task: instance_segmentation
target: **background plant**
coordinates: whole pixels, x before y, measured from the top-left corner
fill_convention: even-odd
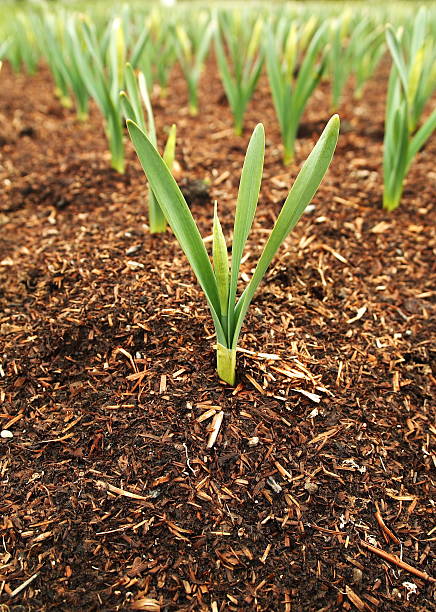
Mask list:
[[[391,54],[395,55],[394,60],[401,71],[400,78],[407,87],[408,119],[409,132],[412,133],[416,131],[426,104],[436,87],[436,46],[434,34],[431,29],[428,12],[425,8],[421,7],[413,23],[413,27],[406,27],[400,31],[398,39],[401,43],[401,48],[404,60],[402,68],[390,33],[388,42]]]
[[[124,87],[124,69],[126,58],[124,35],[120,19],[116,18],[110,23],[106,30],[102,40],[98,38],[96,27],[86,18],[81,19],[81,33],[86,44],[74,46],[75,61],[88,91],[98,105],[103,115],[105,122],[105,130],[111,154],[111,166],[120,173],[124,172],[124,151],[122,117],[119,92]]]
[[[412,132],[423,111],[424,100],[427,96],[430,88],[434,89],[436,74],[433,69],[430,86],[428,82],[429,77],[430,55],[433,68],[435,59],[434,47],[425,36],[425,11],[420,11],[414,23],[411,35],[413,43],[407,56],[402,47],[402,32],[396,33],[391,25],[386,28],[386,40],[393,59],[389,80],[386,109],[383,166],[384,182],[383,207],[388,210],[393,210],[399,206],[401,200],[405,178],[416,155],[436,128],[436,108],[417,131]]]
[[[161,13],[154,7],[150,14],[145,17],[138,36],[138,41],[130,56],[130,62],[134,68],[139,68],[144,74],[148,85],[151,91],[153,84],[157,83],[160,88],[160,94],[163,98],[167,96],[168,92],[170,74],[177,58],[175,41],[174,26],[173,20],[166,15]]]
[[[6,56],[14,71],[18,72],[23,68],[30,74],[34,74],[37,70],[40,55],[33,25],[36,14],[31,12],[30,13],[18,12],[10,22],[9,20],[8,45],[6,52]]]
[[[190,115],[196,116],[199,110],[198,91],[199,82],[207,55],[209,51],[211,39],[213,34],[213,23],[211,22],[209,13],[205,11],[196,13],[196,19],[187,20],[185,23],[180,22],[175,25],[174,33],[175,37],[175,48],[179,62],[188,86],[189,108]]]
[[[218,67],[226,95],[233,115],[236,135],[242,135],[244,116],[248,103],[252,97],[261,73],[263,61],[263,52],[259,45],[263,24],[262,18],[258,17],[251,25],[249,14],[237,11],[229,12],[218,12],[217,24],[215,28],[215,48]]]
[[[274,32],[271,26],[267,27],[265,48],[267,69],[273,101],[281,132],[284,151],[283,156],[284,163],[288,164],[293,160],[295,152],[295,142],[300,121],[309,99],[321,79],[326,64],[325,43],[325,26],[321,25],[315,30],[308,43],[304,28],[300,33],[297,25],[294,21],[283,39]]]
[[[136,78],[131,64],[126,65],[125,79],[127,92],[121,92],[121,98],[124,114],[126,118],[135,122],[147,136],[152,145],[157,149],[157,141],[154,117],[145,78],[143,73],[139,72]],[[150,233],[156,233],[165,232],[167,224],[165,216],[160,206],[156,197],[151,189],[147,195],[148,205]],[[172,124],[164,151],[163,156],[164,161],[171,172],[174,164],[175,157],[176,135],[176,126]],[[146,117],[144,116],[143,105],[146,112]]]
[[[376,20],[362,17],[362,26],[361,39],[359,45],[352,46],[353,55],[352,60],[352,72],[355,78],[354,89],[354,95],[355,99],[362,99],[364,88],[368,80],[372,77],[386,50],[386,45],[384,31],[384,27],[379,23]],[[354,37],[354,31],[350,34]]]

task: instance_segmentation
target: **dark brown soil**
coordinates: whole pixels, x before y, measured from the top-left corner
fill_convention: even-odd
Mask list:
[[[213,328],[202,294],[172,234],[152,236],[148,233],[143,174],[129,146],[127,171],[122,177],[110,170],[100,116],[95,109],[88,124],[78,124],[73,113],[60,108],[52,93],[53,86],[45,68],[34,77],[12,75],[7,64],[1,72],[0,107],[0,426],[14,437],[1,439],[0,600],[2,610],[124,610],[389,611],[434,609],[431,549],[434,540],[430,442],[435,432],[431,361],[434,306],[434,141],[421,153],[410,173],[401,207],[391,215],[381,210],[381,168],[385,70],[371,81],[361,102],[347,101],[340,110],[343,129],[332,166],[309,211],[281,249],[249,311],[241,341],[236,390],[220,382],[214,369]],[[248,112],[245,137],[233,137],[231,120],[214,67],[209,65],[202,82],[201,115],[192,119],[186,112],[186,85],[176,72],[168,100],[155,103],[159,131],[177,122],[179,181],[191,195],[192,209],[204,236],[211,234],[212,200],[218,199],[225,232],[230,235],[241,164],[252,127],[263,120],[267,136],[265,172],[258,213],[247,250],[244,274],[249,274],[297,171],[329,115],[328,87],[323,86],[310,103],[298,143],[297,164],[283,169],[279,134],[266,83],[263,79]],[[225,413],[213,450],[206,449],[213,414]]]

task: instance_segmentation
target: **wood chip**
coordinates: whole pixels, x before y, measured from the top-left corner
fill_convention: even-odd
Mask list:
[[[350,324],[355,322],[359,320],[363,317],[367,310],[367,306],[362,306],[364,307],[359,308],[355,316],[347,320],[347,324]]]
[[[364,612],[373,612],[373,609],[360,598],[348,585],[346,585],[345,590],[346,594],[349,599],[359,611]]]
[[[160,604],[156,599],[148,598],[142,598],[134,601],[130,604],[130,609],[135,610],[142,610],[148,612],[160,612],[161,608]]]
[[[219,411],[214,417],[211,425],[209,439],[208,438],[207,448],[209,449],[213,447],[215,443],[220,430],[223,419],[224,413],[223,411]]]
[[[37,572],[34,574],[19,586],[10,593],[9,598],[11,599],[17,595],[21,592],[28,586],[38,577],[39,573],[40,572]]]
[[[321,396],[317,394],[309,392],[305,390],[292,388],[291,390],[292,390],[303,395],[312,401],[318,404],[321,400]]]
[[[393,564],[418,577],[426,581],[436,582],[436,579],[426,573],[419,570],[407,563],[403,561],[397,556],[376,547],[364,541],[360,541],[361,545],[368,550]]]
[[[109,483],[105,483],[104,481],[96,481],[97,486],[101,489],[109,491],[128,498],[140,501],[147,500],[149,499],[149,497],[145,497],[117,487]]]
[[[384,233],[391,228],[392,224],[385,221],[381,221],[374,226],[369,230],[371,233],[378,234]]]

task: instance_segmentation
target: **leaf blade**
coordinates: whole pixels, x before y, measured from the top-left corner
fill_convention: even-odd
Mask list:
[[[283,241],[296,224],[307,205],[311,201],[329,166],[336,146],[339,132],[339,117],[335,114],[329,121],[320,138],[299,173],[278,217],[262,253],[250,282],[241,297],[236,307],[236,313],[234,334],[232,340],[232,348],[236,348],[237,342],[244,318],[255,292],[272,260]]]
[[[231,274],[229,292],[229,344],[232,340],[231,335],[233,331],[232,327],[234,319],[233,312],[234,312],[238,278],[243,251],[255,215],[262,177],[265,142],[264,125],[258,124],[252,134],[248,147],[242,170],[236,208],[231,263]]]
[[[178,186],[165,163],[151,142],[137,124],[128,119],[127,124],[129,133],[141,164],[150,184],[151,188],[159,203],[163,212],[190,264],[206,296],[216,326],[219,343],[227,343],[220,320],[220,311],[218,291],[213,270],[206,250],[201,235],[183,196]]]

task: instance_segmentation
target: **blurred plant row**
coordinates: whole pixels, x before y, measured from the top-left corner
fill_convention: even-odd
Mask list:
[[[218,7],[192,9],[188,6],[146,9],[127,5],[117,9],[97,3],[94,10],[81,13],[45,5],[25,11],[10,10],[5,12],[0,32],[0,59],[7,59],[15,71],[36,72],[41,59],[47,63],[53,76],[56,94],[63,106],[75,108],[79,119],[86,120],[91,97],[103,114],[113,169],[124,172],[124,115],[119,91],[126,88],[126,62],[144,75],[144,88],[158,90],[162,99],[171,94],[172,68],[178,63],[187,82],[189,113],[202,116],[199,82],[209,56],[214,54],[226,97],[233,116],[235,134],[242,135],[246,109],[254,93],[263,68],[267,74],[271,95],[282,137],[284,164],[292,163],[298,129],[307,104],[322,81],[330,83],[330,112],[339,111],[346,84],[350,85],[355,100],[365,95],[365,86],[388,49],[393,59],[387,92],[384,158],[384,207],[394,210],[400,202],[404,179],[415,156],[436,127],[436,110],[423,125],[421,119],[436,85],[436,11],[423,8],[415,15],[409,12],[398,12],[392,26],[387,26],[388,15],[382,10],[351,10],[291,8],[287,5],[250,6],[234,9]]]

